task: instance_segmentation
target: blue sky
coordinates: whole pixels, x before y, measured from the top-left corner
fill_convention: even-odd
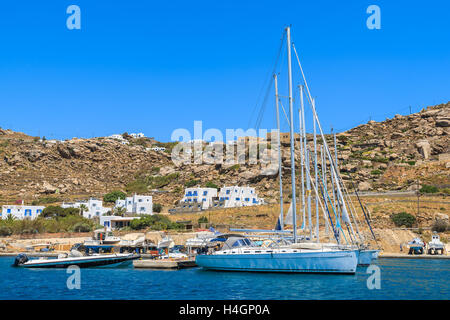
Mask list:
[[[426,106],[450,101],[450,4],[446,1],[263,1],[42,1],[3,2],[0,12],[0,126],[34,135],[63,139],[67,138],[101,136],[126,132],[142,132],[161,141],[169,141],[173,129],[185,128],[193,132],[193,120],[203,120],[203,128],[243,128],[254,127],[262,99],[258,99],[272,68],[284,27],[292,24],[292,36],[301,58],[323,127],[328,131],[331,126],[341,131],[372,119],[380,121],[397,113],[408,114],[410,105],[414,113]],[[66,26],[66,7],[76,3],[81,9],[81,30],[68,30]],[[366,7],[376,3],[381,9],[381,30],[369,30],[366,26]],[[260,127],[272,129],[275,125],[273,99],[271,95]],[[280,74],[280,94],[286,95],[286,77]],[[294,70],[294,85],[299,82],[298,73]]]

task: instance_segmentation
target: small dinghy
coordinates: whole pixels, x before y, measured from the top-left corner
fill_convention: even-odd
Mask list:
[[[56,258],[49,258],[29,259],[27,255],[23,254],[19,254],[16,258],[13,267],[36,268],[66,268],[75,265],[81,268],[100,267],[124,267],[132,265],[133,260],[140,258],[139,254],[132,253],[128,254],[102,254],[84,255],[78,251],[73,250],[68,254],[61,254]]]

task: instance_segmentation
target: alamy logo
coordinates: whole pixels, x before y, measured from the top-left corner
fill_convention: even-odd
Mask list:
[[[372,30],[375,29],[381,29],[381,11],[379,6],[375,5],[371,5],[367,8],[366,12],[367,14],[371,14],[367,19],[366,24],[368,29]]]
[[[376,265],[371,265],[367,268],[366,273],[371,275],[368,278],[366,283],[369,290],[377,289],[381,289],[381,275],[380,268]]]
[[[66,284],[68,289],[70,290],[77,289],[81,289],[81,272],[79,267],[75,265],[72,265],[67,268],[66,274],[73,274],[68,277]]]
[[[81,11],[79,6],[75,5],[70,5],[69,7],[68,5],[66,12],[68,14],[72,14],[67,18],[66,22],[66,25],[69,30],[77,29],[81,29]]]

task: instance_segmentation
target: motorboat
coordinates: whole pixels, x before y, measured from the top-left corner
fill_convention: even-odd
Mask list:
[[[26,254],[20,254],[15,258],[14,267],[33,268],[67,268],[71,266],[77,266],[81,268],[100,267],[126,267],[132,265],[133,260],[140,258],[140,254],[102,254],[84,255],[80,252],[72,249],[69,254],[61,254],[56,258],[47,258],[29,259]]]
[[[162,249],[171,248],[175,245],[174,241],[169,237],[171,236],[166,236],[159,241],[157,247],[159,248],[157,249]]]
[[[439,236],[435,231],[432,235],[432,239],[428,244],[428,251],[427,249],[428,254],[433,254],[431,255],[438,254],[444,254],[445,248],[444,242],[443,244],[440,240],[440,238]]]
[[[92,239],[87,240],[83,243],[86,245],[92,246],[93,245],[114,245],[119,244],[120,241],[121,243],[121,238],[113,235],[114,234],[110,231],[106,231],[103,229],[98,229],[94,231]]]
[[[408,255],[409,254],[423,254],[425,246],[423,241],[419,238],[415,238],[409,242],[408,241],[409,251]]]

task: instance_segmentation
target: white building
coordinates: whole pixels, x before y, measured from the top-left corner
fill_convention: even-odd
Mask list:
[[[45,207],[43,206],[31,206],[23,205],[23,202],[22,205],[4,205],[2,206],[2,210],[0,216],[1,219],[7,219],[8,216],[11,215],[16,219],[20,220],[27,219],[31,220],[36,219],[38,215],[42,213],[42,212]]]
[[[130,137],[137,138],[141,138],[145,137],[144,133],[132,133],[128,135],[132,136]]]
[[[131,217],[111,216],[106,216],[106,215],[100,217],[100,224],[104,227],[109,231],[116,229],[118,229],[129,226],[131,221],[135,219],[139,219],[141,217]]]
[[[109,211],[111,211],[111,208],[105,207],[103,207],[103,201],[95,198],[90,198],[89,200],[85,201],[77,201],[74,203],[64,203],[60,206],[63,208],[80,208],[81,205],[85,205],[87,207],[87,211],[83,211],[83,217],[88,218],[100,217],[100,216],[104,215]]]
[[[189,203],[202,203],[202,209],[206,209],[212,206],[214,197],[217,197],[217,189],[215,188],[186,188],[185,191],[184,196],[180,202]]]
[[[112,134],[114,135],[110,135],[108,138],[119,140],[124,140],[123,136],[120,134]]]
[[[136,194],[131,197],[128,197],[124,200],[120,199],[116,200],[115,208],[119,207],[126,208],[126,213],[145,214],[153,214],[153,209],[152,196],[136,195]]]
[[[164,151],[167,149],[164,147],[152,147],[151,150],[159,152],[160,151]]]
[[[248,206],[264,204],[264,199],[258,197],[256,193],[255,188],[251,187],[244,187],[232,186],[228,187],[224,186],[224,187],[220,189],[219,196],[219,200],[225,202],[224,207],[231,207]]]

